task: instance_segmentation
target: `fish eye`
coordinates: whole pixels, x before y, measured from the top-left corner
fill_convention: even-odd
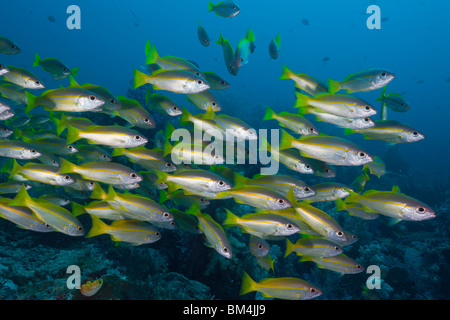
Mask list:
[[[359,152],[358,155],[360,158],[364,158],[368,155],[364,152]]]
[[[367,105],[363,108],[367,111],[370,111],[371,109],[371,107]]]
[[[340,251],[340,249],[337,245],[335,248],[334,246],[335,251]]]
[[[155,235],[155,236],[159,237],[160,236],[160,232],[156,232]]]
[[[309,128],[309,130],[310,132],[314,132],[314,128]]]
[[[35,83],[36,85],[40,85],[40,81],[36,80]]]
[[[15,49],[18,48],[16,45],[12,44],[11,47],[11,48]]]
[[[223,247],[223,251],[226,253],[228,253],[229,249],[227,247]]]
[[[414,136],[418,136],[418,132],[417,131],[413,131],[412,134]]]
[[[305,187],[304,190],[305,192],[309,192],[310,190],[310,188],[309,187]]]
[[[84,229],[80,226],[78,227],[77,228],[78,231],[82,231]]]
[[[63,179],[67,180],[71,180],[71,177],[68,175],[67,175],[63,177],[65,178]]]
[[[56,165],[59,163],[55,160],[52,160],[52,163]]]
[[[169,218],[170,216],[171,215],[167,212],[165,212],[161,215],[165,218]]]
[[[336,235],[339,237],[343,237],[344,235],[345,234],[341,231],[337,231],[339,232],[336,232]]]
[[[131,172],[129,176],[133,179],[137,178],[137,174],[133,172],[132,174]]]
[[[207,200],[205,198],[201,198],[200,197],[199,202],[204,202]]]
[[[172,109],[176,111],[177,111],[180,109],[176,106],[175,105]]]
[[[90,181],[89,184],[90,186],[94,186],[95,185],[94,182]]]
[[[225,85],[226,84],[225,81],[221,81],[221,84]]]
[[[262,244],[259,244],[258,247],[258,249],[263,249],[263,248]]]
[[[216,106],[216,103],[214,102],[211,103],[212,106]]]
[[[293,228],[293,225],[289,223],[289,224],[286,225],[287,229],[289,230]]]
[[[89,98],[92,102],[93,101],[96,99],[94,95],[90,95]]]
[[[149,121],[148,117],[147,119],[146,117],[144,120],[145,123],[148,123]]]
[[[382,78],[386,77],[387,73],[386,75],[386,72],[383,72],[381,73],[381,77],[384,77]]]
[[[310,288],[309,292],[310,290],[310,293],[315,293],[316,291],[316,289],[314,288]]]
[[[31,149],[30,152],[31,154],[35,154],[38,152],[34,149]]]
[[[221,180],[218,182],[219,186],[224,186],[225,184],[225,182]]]
[[[101,157],[105,159],[108,157],[104,154],[102,154]]]
[[[423,207],[418,207],[416,210],[417,212],[421,214],[426,212],[426,209]]]
[[[371,120],[368,118],[364,118],[363,120],[364,122],[368,122]]]
[[[356,265],[357,270],[358,269],[361,269],[362,267],[362,266],[358,264],[359,265]]]
[[[74,146],[70,145],[69,144],[68,149],[72,150],[74,148],[72,147]]]
[[[166,167],[171,167],[172,165],[172,163],[168,162],[166,163]]]
[[[141,136],[137,135],[133,137],[135,138],[134,139],[138,141],[141,139]]]
[[[281,205],[285,203],[285,200],[280,198],[277,200],[277,203]]]
[[[202,84],[204,82],[200,80],[197,81],[198,84]]]
[[[305,165],[306,170],[307,169],[310,169],[312,167],[309,165]]]

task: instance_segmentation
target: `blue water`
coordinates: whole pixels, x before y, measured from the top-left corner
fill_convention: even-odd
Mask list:
[[[0,23],[1,35],[10,38],[20,46],[22,53],[12,56],[0,55],[0,61],[6,64],[30,69],[51,88],[68,85],[68,79],[56,82],[42,68],[33,68],[34,55],[58,58],[70,68],[80,67],[77,83],[87,82],[106,87],[117,96],[126,96],[133,79],[133,69],[142,67],[145,61],[144,45],[148,39],[156,47],[161,56],[173,55],[197,62],[203,71],[213,71],[224,77],[231,85],[230,89],[215,92],[223,104],[222,112],[230,116],[239,117],[255,128],[278,128],[275,121],[262,121],[267,105],[278,112],[283,111],[294,112],[294,83],[290,80],[279,80],[283,64],[297,73],[306,73],[325,81],[329,78],[343,80],[347,75],[368,68],[385,68],[395,73],[396,77],[388,86],[388,92],[399,92],[410,102],[411,110],[405,113],[388,112],[388,118],[406,123],[424,134],[426,139],[419,142],[395,146],[396,155],[407,167],[403,173],[401,168],[387,169],[395,172],[383,186],[386,191],[398,183],[403,191],[437,208],[446,200],[443,196],[450,186],[450,176],[448,169],[450,127],[449,123],[450,55],[448,13],[450,9],[450,1],[356,1],[262,1],[252,0],[236,1],[242,12],[232,19],[226,19],[207,12],[208,1],[28,1],[9,1],[3,8]],[[228,73],[223,60],[222,48],[215,43],[221,34],[229,40],[234,48],[250,27],[256,35],[256,52],[250,56],[248,64],[241,68],[237,77]],[[373,154],[388,155],[395,149],[380,141],[368,141],[355,134],[346,138],[363,146]],[[69,30],[65,24],[69,15],[65,10],[73,3],[81,8],[81,30]],[[381,29],[368,30],[366,22],[370,14],[366,13],[367,7],[373,3],[381,8]],[[281,32],[281,50],[278,60],[269,59],[268,48],[269,41]],[[211,36],[211,46],[204,48],[197,39],[197,26],[199,22]],[[354,94],[379,108],[379,103],[374,100],[380,95],[377,91]],[[331,125],[320,123],[318,127],[326,134],[341,135],[343,131]],[[424,222],[424,230],[437,237],[443,237],[438,243],[449,243],[445,235],[433,233],[429,220]],[[172,94],[172,99],[192,111],[199,111],[186,102],[184,96]],[[239,299],[238,295],[221,296],[219,289],[209,282],[212,291],[217,297]],[[362,298],[356,295],[342,296],[336,294],[323,297],[333,299]],[[336,181],[351,182],[355,176],[337,176]],[[446,212],[439,212],[433,223],[439,223]],[[432,298],[445,300],[448,296],[436,294]],[[420,299],[424,296],[410,295],[402,297]],[[235,275],[238,282],[242,275]],[[392,298],[401,299],[400,295]]]

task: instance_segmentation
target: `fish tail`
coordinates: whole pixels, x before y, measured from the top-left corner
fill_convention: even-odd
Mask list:
[[[313,257],[307,256],[301,256],[301,259],[300,257],[299,262],[304,262],[313,261],[312,258]]]
[[[282,134],[281,135],[279,149],[280,150],[288,149],[292,147],[292,141],[296,139],[284,130],[282,128],[281,130]]]
[[[80,87],[79,86],[79,84],[78,83],[72,75],[70,75],[69,78],[69,87],[74,88]]]
[[[355,133],[354,129],[346,128],[344,130],[344,134],[347,135]]]
[[[219,38],[216,43],[217,44],[222,45],[224,41],[224,39],[222,34],[221,32]],[[210,3],[212,3],[211,1]]]
[[[108,192],[107,195],[104,199],[105,201],[109,201],[115,199],[117,197],[117,193],[115,192],[114,187],[110,184],[108,188]]]
[[[287,237],[286,239],[286,248],[284,257],[287,258],[285,257],[289,256],[289,254],[293,252],[294,245],[293,244]]]
[[[255,40],[255,36],[252,29],[250,28],[247,32],[246,37],[250,42],[254,42]]]
[[[263,121],[274,119],[274,117],[276,114],[268,105],[266,108],[266,112],[264,116]]]
[[[78,75],[79,67],[76,67],[70,70],[71,71],[71,75],[76,76]]]
[[[210,1],[208,5],[208,12],[210,12],[214,10],[214,5],[212,1]]]
[[[145,55],[147,56],[151,48],[151,45],[149,40],[147,40],[145,47]]]
[[[190,122],[190,121],[192,118],[193,117],[192,114],[183,107],[182,108],[183,112],[181,116],[179,122],[181,123],[179,124],[184,124],[188,122]]]
[[[336,209],[336,211],[342,211],[346,210],[345,207],[345,203],[341,198],[337,198],[335,201]]]
[[[85,211],[85,206],[82,205],[76,202],[72,201],[72,214],[75,218],[76,217],[83,214],[87,213],[86,209]]]
[[[20,190],[17,194],[9,203],[10,206],[27,206],[28,203],[32,200],[27,191],[26,187],[23,184]]]
[[[295,92],[296,100],[294,107],[297,108],[309,106],[308,102],[310,98],[310,97],[300,92],[297,91]]]
[[[157,175],[157,179],[154,184],[155,185],[157,185],[161,183],[166,183],[167,181],[168,173],[161,171],[158,170],[154,172]]]
[[[341,90],[340,86],[340,82],[336,80],[330,79],[328,79],[328,83],[329,93],[333,94]]]
[[[94,215],[90,215],[92,220],[92,226],[90,230],[86,236],[88,238],[100,235],[105,233],[106,229],[108,225],[101,220],[101,219]]]
[[[136,69],[134,69],[134,76],[133,89],[135,89],[147,83],[145,79],[149,76],[144,73]]]
[[[245,186],[250,179],[242,175],[235,171],[233,175],[234,183],[234,188],[240,188]]]
[[[261,138],[261,142],[260,142],[258,151],[262,151],[267,153],[270,148],[271,150],[271,147],[268,141],[267,141],[266,137],[262,136]]]
[[[160,193],[159,199],[159,203],[162,203],[168,200],[167,192],[165,190],[161,190]]]
[[[247,272],[244,271],[242,279],[242,282],[239,295],[243,295],[256,290],[255,288],[256,282],[249,276]]]
[[[35,59],[33,63],[33,67],[34,67],[38,66],[41,60],[38,54],[36,52],[35,55]]]
[[[58,173],[71,173],[76,172],[73,170],[77,167],[76,165],[61,157],[59,157],[60,164],[60,168],[58,171]]]
[[[166,126],[165,133],[165,138],[166,140],[170,140],[172,136],[172,134],[175,130],[175,128],[169,121]],[[184,115],[184,112],[183,113]]]
[[[124,154],[124,148],[114,148],[111,154],[112,157],[115,157],[120,156]]]
[[[156,64],[159,58],[159,55],[157,51],[155,46],[152,46],[148,51],[146,57],[146,63],[147,65],[152,64]]]
[[[231,210],[225,209],[226,210],[226,214],[225,219],[222,224],[226,227],[229,226],[233,226],[237,225],[238,218],[239,217],[230,211]]]
[[[216,193],[216,198],[218,199],[222,199],[220,198],[226,197],[230,195],[230,192],[228,191],[223,191]]]
[[[202,115],[202,119],[209,120],[213,120],[215,116],[215,113],[212,107],[209,105],[207,108],[206,112]]]
[[[90,198],[95,199],[105,200],[107,197],[107,195],[100,185],[99,183],[95,183],[94,186],[93,190],[90,196]]]
[[[362,196],[359,194],[350,190],[347,191],[351,194],[345,198],[345,202],[348,203],[359,203],[359,200]]]
[[[72,126],[69,124],[67,127],[67,135],[66,140],[67,144],[71,144],[80,139],[80,134],[81,130]]]
[[[189,214],[193,215],[197,217],[201,216],[201,212],[200,207],[198,201],[195,201],[186,211],[187,214]]]
[[[280,79],[291,79],[291,78],[294,73],[285,65],[283,65],[282,73],[280,77]]]
[[[297,108],[299,109],[298,114],[302,115],[307,114],[309,114],[311,110],[310,106],[302,106]],[[319,119],[318,121],[320,121]]]
[[[166,139],[164,143],[163,151],[163,155],[164,157],[172,153],[173,146],[170,143],[169,139]]]
[[[10,172],[9,179],[11,180],[14,176],[15,175],[18,173],[21,167],[18,163],[16,159],[13,159],[13,166]]]
[[[27,104],[26,111],[24,112],[28,113],[37,106],[37,101],[38,97],[34,95],[27,91],[25,91],[25,93],[27,101]]]
[[[60,136],[62,132],[66,129],[67,125],[67,119],[63,113],[60,120],[53,115],[51,115],[51,121],[52,119],[56,126],[56,131],[58,136]]]

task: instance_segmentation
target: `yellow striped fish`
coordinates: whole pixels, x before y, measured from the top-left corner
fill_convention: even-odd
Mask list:
[[[274,278],[267,278],[260,281],[256,282],[244,271],[240,292],[240,296],[253,291],[258,291],[265,297],[289,300],[307,300],[315,298],[321,295],[322,291],[317,287],[304,280],[292,277]]]
[[[35,215],[42,221],[46,223],[55,230],[72,236],[83,236],[85,233],[84,229],[81,223],[67,210],[46,200],[31,198],[28,194],[26,189],[23,186],[22,188],[13,200],[8,204],[11,206],[16,206],[27,207],[32,210]]]

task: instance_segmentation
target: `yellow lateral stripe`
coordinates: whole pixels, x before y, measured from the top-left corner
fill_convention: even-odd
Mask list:
[[[337,149],[338,150],[347,151],[353,153],[355,153],[351,150],[345,149],[345,148],[332,145],[326,144],[322,144],[307,142],[303,142],[300,140],[295,139],[292,141],[299,143],[299,144],[303,143],[310,146],[315,146],[323,148]]]
[[[140,208],[142,208],[153,212],[160,213],[156,210],[154,210],[150,207],[149,207],[142,205],[138,204],[138,203],[127,200],[126,198],[120,197],[120,195],[118,195],[119,200],[125,202],[134,206],[136,206]]]
[[[32,201],[35,207],[39,208],[41,210],[46,212],[52,216],[55,216],[60,219],[74,226],[76,226],[73,222],[69,220],[65,217],[61,216],[61,215],[54,211],[49,210],[42,206],[39,206],[33,199]],[[39,214],[35,212],[39,210],[36,209],[32,209],[36,214],[37,215],[39,216]],[[46,219],[41,219],[44,220]]]
[[[36,220],[34,221],[42,222],[42,221],[32,216],[26,214],[16,209],[15,209],[11,206],[4,205],[0,203],[0,206],[7,210],[11,211],[20,216],[27,218],[31,220]]]

